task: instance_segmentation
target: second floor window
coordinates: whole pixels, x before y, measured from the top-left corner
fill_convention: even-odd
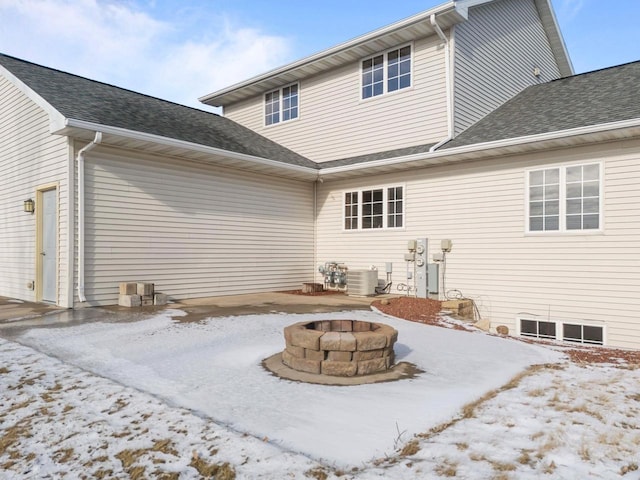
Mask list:
[[[265,125],[267,126],[291,120],[298,118],[299,102],[299,97],[298,92],[299,88],[297,84],[294,84],[265,94]]]
[[[362,98],[365,99],[406,88],[411,86],[411,46],[405,46],[373,57],[362,61]]]

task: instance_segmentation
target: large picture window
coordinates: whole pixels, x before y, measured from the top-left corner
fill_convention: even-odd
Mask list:
[[[292,120],[298,118],[299,108],[299,88],[298,84],[294,84],[265,94],[265,125],[267,126]]]
[[[557,232],[598,230],[602,228],[601,200],[602,196],[601,164],[591,164],[557,167],[528,171],[528,220],[527,231],[532,232]]]
[[[344,230],[363,230],[393,228],[401,228],[404,224],[404,187],[400,186],[383,187],[344,192]]]
[[[411,66],[412,62],[411,55],[411,46],[409,45],[380,54],[362,61],[362,99],[365,99],[406,88],[411,86]]]

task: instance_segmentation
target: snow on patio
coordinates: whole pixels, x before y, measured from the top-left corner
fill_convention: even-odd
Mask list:
[[[280,447],[338,467],[360,466],[374,459],[394,454],[400,431],[404,440],[449,420],[467,403],[500,386],[529,365],[559,361],[560,355],[548,349],[495,337],[421,325],[386,317],[374,312],[349,312],[309,315],[274,314],[239,317],[214,318],[200,323],[181,323],[171,318],[182,314],[178,311],[166,311],[150,319],[133,323],[93,323],[75,327],[31,330],[20,337],[19,341],[89,371],[151,394],[172,406],[186,408],[240,432],[244,432]],[[283,327],[304,319],[352,319],[386,323],[398,329],[397,360],[413,363],[426,372],[413,379],[380,384],[340,387],[303,384],[278,379],[261,368],[260,361],[284,348]]]

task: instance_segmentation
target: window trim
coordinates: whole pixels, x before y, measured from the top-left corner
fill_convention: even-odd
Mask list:
[[[393,231],[402,231],[406,229],[406,185],[402,183],[389,184],[360,187],[341,190],[341,200],[342,212],[340,217],[342,225],[342,231],[347,233],[354,232]],[[379,228],[362,228],[363,210],[363,193],[369,191],[375,190],[383,190],[383,209],[382,214],[383,226]],[[402,208],[401,212],[402,218],[402,226],[398,227],[389,227],[389,188],[402,188]],[[356,228],[347,229],[345,224],[347,219],[346,214],[346,194],[358,193],[358,197],[356,223]]]
[[[604,233],[604,166],[602,160],[596,160],[592,161],[584,160],[574,162],[553,164],[533,167],[525,169],[524,173],[525,177],[524,182],[525,187],[524,198],[524,223],[525,235],[537,236],[576,235],[596,235]],[[595,229],[566,229],[566,172],[567,168],[588,165],[598,165],[599,171],[599,228]],[[559,168],[559,230],[530,230],[530,172]]]
[[[406,91],[413,90],[415,81],[414,70],[414,50],[415,52],[414,42],[408,42],[368,56],[360,59],[359,68],[359,98],[361,102],[365,102],[370,101],[376,98],[380,98]],[[410,85],[407,87],[397,89],[390,92],[388,90],[388,53],[398,50],[406,47],[410,47]],[[363,64],[365,62],[379,56],[383,56],[383,93],[364,98],[363,93],[364,84],[363,83]]]
[[[605,325],[601,323],[582,320],[564,319],[566,320],[550,319],[546,317],[541,317],[529,314],[530,315],[520,315],[516,317],[516,328],[517,336],[528,338],[536,338],[540,340],[548,340],[560,342],[566,345],[587,345],[606,346],[607,330]],[[584,337],[584,327],[592,327],[602,329],[602,343],[587,341],[583,338],[579,341],[577,340],[565,340],[565,325],[581,326],[582,337]],[[555,337],[526,334],[522,334],[521,324],[522,320],[536,322],[542,322],[555,324]]]
[[[301,95],[300,82],[295,82],[264,92],[262,99],[262,113],[263,127],[268,128],[298,120],[300,118],[301,108],[300,109],[301,101],[300,102]],[[293,86],[297,86],[297,115],[295,118],[291,118],[287,120],[283,120],[284,110],[284,90]],[[278,122],[268,124],[266,119],[267,115],[266,111],[267,101],[267,96],[276,92],[278,92],[278,96],[279,118]]]

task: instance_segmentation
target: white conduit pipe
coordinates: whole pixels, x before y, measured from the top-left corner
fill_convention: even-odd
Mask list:
[[[84,291],[85,259],[85,209],[84,186],[84,166],[85,154],[102,142],[102,133],[97,131],[94,140],[78,151],[77,158],[78,205],[78,228],[77,232],[78,238],[78,282],[77,289],[78,297],[80,302],[86,302]]]
[[[450,50],[450,44],[449,40],[443,32],[436,20],[435,14],[430,15],[430,22],[439,37],[444,43],[445,74],[446,90],[447,113],[448,131],[448,136],[430,148],[429,150],[430,154],[453,138],[452,104],[451,93],[452,88],[451,85]]]

